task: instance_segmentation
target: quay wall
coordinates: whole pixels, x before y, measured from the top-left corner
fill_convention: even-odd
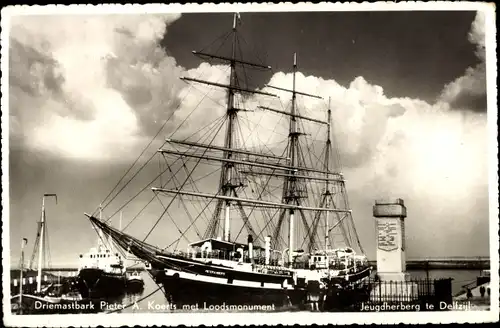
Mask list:
[[[490,269],[490,259],[480,258],[478,259],[440,259],[418,260],[406,260],[406,270],[448,269],[460,269],[469,270],[467,269],[481,270]],[[376,265],[376,261],[369,261],[369,264],[375,267]]]

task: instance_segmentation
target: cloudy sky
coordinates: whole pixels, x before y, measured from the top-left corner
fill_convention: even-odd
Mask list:
[[[375,236],[372,206],[375,198],[404,197],[409,213],[406,223],[408,257],[415,258],[433,256],[486,256],[489,252],[488,155],[485,58],[485,18],[480,12],[386,12],[242,13],[241,33],[246,43],[241,44],[248,60],[263,61],[274,68],[272,72],[252,76],[253,87],[261,89],[266,84],[291,86],[292,54],[297,51],[299,67],[297,86],[304,91],[332,98],[334,125],[355,222],[363,245],[369,257],[375,255]],[[186,95],[187,85],[178,77],[189,76],[220,81],[227,79],[227,67],[200,62],[190,51],[213,48],[211,42],[231,31],[232,13],[189,14],[78,16],[12,16],[9,39],[10,242],[12,262],[18,264],[20,238],[28,237],[32,249],[43,193],[57,193],[60,202],[47,204],[52,263],[74,265],[79,254],[95,244],[95,233],[82,213],[93,212],[167,118],[172,117],[160,136],[168,136],[196,105],[199,97]],[[150,242],[162,246],[177,233],[166,224]],[[214,104],[207,103],[193,113],[193,122],[203,123]],[[154,220],[146,218],[145,226],[135,225],[131,232],[143,237]],[[315,115],[318,104],[304,101],[304,111]],[[224,93],[214,93],[211,98],[216,102],[224,100]],[[186,125],[184,134],[195,128]],[[212,116],[221,115],[221,106]]]

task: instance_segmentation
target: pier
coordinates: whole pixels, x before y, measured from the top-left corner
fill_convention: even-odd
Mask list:
[[[59,282],[69,278],[76,277],[78,272],[78,269],[74,267],[58,267],[54,268],[46,268],[42,270],[42,285]],[[33,270],[23,270],[23,284],[27,290],[31,290],[35,288],[38,281],[37,272]],[[20,269],[11,269],[10,280],[11,288],[19,288],[20,280],[19,282],[20,274]],[[146,270],[142,267],[131,267],[126,270],[128,272],[133,272],[135,271],[140,272]]]
[[[435,257],[407,259],[406,262],[406,268],[409,270],[420,270],[443,269],[448,269],[481,270],[490,269],[490,261],[489,257],[463,257],[458,256],[454,257]],[[373,261],[369,261],[370,265],[376,266],[376,260],[371,260]]]

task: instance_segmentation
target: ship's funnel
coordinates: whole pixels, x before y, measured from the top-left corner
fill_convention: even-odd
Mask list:
[[[247,238],[248,244],[248,255],[251,263],[253,263],[253,237],[252,235],[248,235],[248,240]]]
[[[271,242],[271,238],[272,237],[268,236],[266,237],[265,238],[265,264],[268,265],[270,264],[270,254]]]
[[[238,262],[242,263],[243,261],[243,247],[242,249],[241,247],[237,249],[236,252],[238,254],[237,256]]]

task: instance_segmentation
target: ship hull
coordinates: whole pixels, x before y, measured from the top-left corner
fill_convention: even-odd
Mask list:
[[[127,279],[126,287],[128,293],[139,293],[143,291],[144,289],[144,281],[141,279]]]
[[[359,282],[366,278],[368,278],[371,274],[371,267],[367,267],[365,268],[360,270],[356,272],[350,273],[349,274],[330,278],[329,284],[337,284],[343,286]]]
[[[364,298],[365,291],[353,287],[359,282],[370,275],[371,269],[367,268],[356,273],[349,274],[348,279],[344,276],[329,279],[327,286],[327,290],[309,291],[307,284],[296,285],[292,276],[254,273],[256,272],[240,271],[219,265],[165,256],[160,256],[161,261],[155,263],[150,272],[158,284],[162,285],[169,302],[179,308],[202,308],[209,309],[215,306],[223,306],[227,307],[242,305],[269,305],[272,309],[287,308],[303,309],[313,299],[317,299],[321,303],[325,302],[323,309],[327,311],[344,308]]]
[[[306,298],[306,294],[304,290],[296,290],[292,288],[278,288],[254,287],[244,286],[245,282],[233,281],[233,285],[219,279],[211,277],[186,277],[183,272],[177,272],[170,270],[156,271],[152,274],[157,282],[162,285],[169,302],[178,308],[185,309],[199,309],[230,310],[237,306],[268,306],[267,309],[272,310],[287,307],[303,307]]]
[[[293,277],[291,276],[239,270],[221,265],[217,265],[184,259],[179,259],[165,256],[161,256],[161,260],[154,264],[150,272],[157,282],[162,285],[169,302],[179,307],[188,306],[202,307],[206,306],[235,305],[268,305],[272,308],[293,307],[302,306],[306,298],[306,291],[302,288],[296,290],[293,286]]]
[[[84,298],[89,297],[93,298],[96,297],[112,297],[120,295],[124,293],[126,284],[125,276],[121,274],[116,274],[105,272],[104,270],[95,268],[86,268],[80,270],[78,276],[78,287],[79,291]]]
[[[367,279],[369,279],[371,272],[371,267],[367,267],[354,273],[350,273],[349,275],[345,276],[334,277],[329,279],[323,306],[323,311],[350,311],[358,309],[361,304],[369,300],[372,285],[363,283]]]

